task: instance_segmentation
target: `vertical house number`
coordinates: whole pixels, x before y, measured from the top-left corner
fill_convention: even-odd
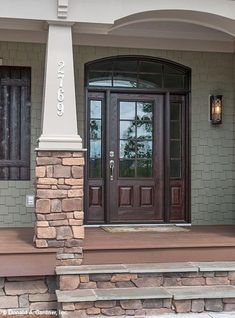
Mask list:
[[[65,64],[63,60],[59,61],[58,60],[57,66],[58,64],[57,75],[57,76],[59,80],[59,86],[57,94],[57,102],[58,100],[57,107],[57,114],[58,116],[62,116],[64,112],[64,91],[63,87],[64,71],[64,66]]]

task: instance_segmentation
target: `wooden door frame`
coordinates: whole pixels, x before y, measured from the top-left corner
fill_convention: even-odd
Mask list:
[[[185,222],[182,223],[191,223],[191,106],[191,94],[189,89],[147,89],[113,88],[91,87],[85,87],[85,99],[84,103],[86,108],[85,113],[84,140],[85,148],[88,148],[88,96],[89,92],[100,92],[104,93],[106,105],[110,98],[110,93],[130,94],[157,95],[161,94],[164,96],[166,111],[168,114],[164,114],[164,119],[163,138],[166,139],[166,133],[169,133],[169,129],[166,129],[166,125],[169,125],[169,112],[170,100],[169,98],[171,94],[176,95],[181,95],[185,96],[185,108],[186,112],[185,117],[185,127],[186,131],[185,136],[185,145],[186,149],[185,154],[185,189],[186,187],[185,196]],[[87,216],[86,211],[88,211],[89,198],[88,175],[88,164],[86,164],[84,174],[85,177],[84,182],[85,195],[84,196],[85,224],[87,224]],[[167,187],[167,177],[165,180],[165,186],[164,197],[166,218],[169,220],[169,195]],[[107,200],[104,200],[104,223],[95,222],[94,224],[106,224],[110,222],[110,218],[107,214]],[[103,158],[105,161],[105,167],[107,168],[108,153],[107,134],[104,132],[105,142],[105,155]],[[107,182],[104,177],[104,186],[107,197],[109,194],[109,190],[107,186]],[[108,120],[109,116],[106,112],[105,121],[105,127],[109,124]],[[166,153],[170,149],[163,149],[164,153],[164,158],[166,158]],[[166,168],[169,172],[169,168],[164,167],[164,173],[166,177]],[[86,154],[86,162],[88,162],[88,157]],[[106,107],[106,111],[109,111],[109,107]],[[176,221],[175,223],[180,223]]]

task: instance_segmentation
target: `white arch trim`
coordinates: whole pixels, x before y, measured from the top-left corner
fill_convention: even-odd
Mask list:
[[[235,37],[235,20],[230,19],[222,16],[203,12],[184,10],[159,10],[157,11],[152,11],[137,13],[115,21],[113,25],[109,30],[109,33],[120,28],[124,27],[128,27],[134,24],[146,22],[165,21],[191,23],[220,31]]]

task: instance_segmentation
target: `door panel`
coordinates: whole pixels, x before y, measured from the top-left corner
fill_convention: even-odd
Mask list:
[[[110,222],[144,222],[152,220],[157,221],[163,221],[163,215],[162,211],[163,203],[163,172],[162,174],[163,153],[162,149],[163,139],[161,125],[163,121],[162,115],[163,105],[163,95],[158,95],[112,94],[110,106],[112,113],[110,111],[108,132],[109,144],[109,150],[108,154],[109,160],[114,162],[114,169],[110,168],[108,170],[107,181],[110,193],[107,205],[110,211]]]

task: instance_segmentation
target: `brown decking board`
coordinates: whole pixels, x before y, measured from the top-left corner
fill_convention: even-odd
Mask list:
[[[84,264],[134,263],[153,262],[166,262],[189,261],[235,261],[235,225],[220,225],[218,226],[192,226],[190,232],[160,233],[147,232],[123,233],[110,233],[106,232],[100,228],[85,228],[84,255]]]
[[[84,253],[84,260],[83,264],[97,264],[130,263],[165,262],[202,261],[235,261],[235,225],[227,226],[192,226],[190,232],[160,233],[145,232],[131,233],[109,233],[99,228],[85,228]],[[35,248],[33,244],[33,228],[6,228],[0,230],[0,276],[29,276],[54,275],[56,249],[48,248]]]
[[[33,240],[33,228],[4,228],[0,230],[0,277],[7,276],[31,276],[50,275],[54,275],[54,272],[56,260],[55,257],[56,253],[56,249],[49,248],[45,248],[39,249],[34,247]]]

